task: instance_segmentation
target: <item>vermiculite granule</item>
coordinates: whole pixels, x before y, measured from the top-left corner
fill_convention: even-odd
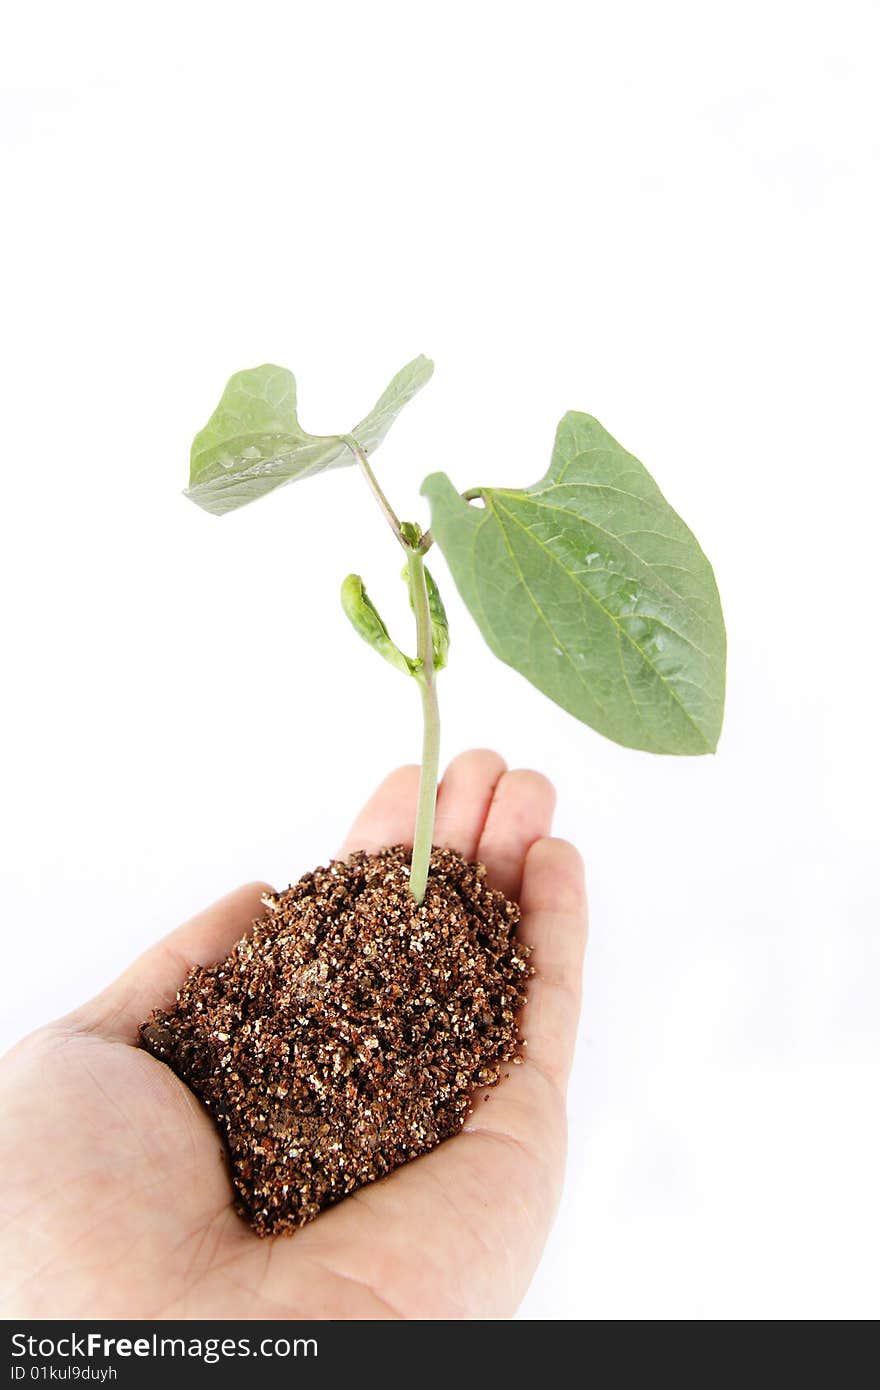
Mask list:
[[[474,1089],[496,1083],[503,1063],[518,1060],[517,1016],[526,998],[528,948],[514,936],[520,909],[487,886],[484,869],[447,850],[433,850],[425,902],[418,908],[408,890],[409,850],[397,847],[370,854],[360,852],[308,874],[283,893],[263,898],[267,913],[220,964],[191,969],[170,1012],[158,1011],[139,1029],[143,1046],[170,1066],[200,1097],[226,1137],[238,1210],[260,1236],[291,1231],[346,1195],[459,1132],[471,1108]]]

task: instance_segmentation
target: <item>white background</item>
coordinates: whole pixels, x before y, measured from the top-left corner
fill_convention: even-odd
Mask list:
[[[436,379],[400,420],[375,462],[400,512],[423,519],[420,478],[441,467],[459,484],[530,484],[545,470],[557,418],[569,407],[590,411],[647,464],[714,561],[730,634],[727,727],[716,758],[665,760],[616,748],[556,709],[490,655],[452,592],[453,664],[442,680],[445,755],[482,744],[548,772],[560,788],[558,828],[584,850],[593,917],[564,1207],[522,1315],[537,1318],[851,1317],[877,1314],[878,1174],[878,538],[878,7],[869,3],[356,3],[246,4],[31,4],[9,12],[2,41],[2,644],[3,1041],[74,1005],[165,930],[243,879],[286,881],[333,854],[356,807],[390,767],[418,755],[418,706],[410,690],[351,635],[337,606],[341,576],[357,569],[398,624],[407,620],[394,551],[354,471],[307,482],[218,522],[183,500],[189,445],[232,371],[270,359],[296,371],[304,426],[319,433],[351,427],[402,363],[421,350],[436,358]]]

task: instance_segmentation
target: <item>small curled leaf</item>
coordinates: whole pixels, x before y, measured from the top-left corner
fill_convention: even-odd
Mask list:
[[[341,590],[341,602],[345,613],[358,635],[396,669],[408,675],[413,674],[413,664],[399,649],[390,637],[386,625],[366,592],[361,576],[349,574],[343,582]]]
[[[431,621],[433,658],[435,672],[447,666],[449,646],[449,634],[448,621],[444,605],[435,581],[425,566],[425,575]]]
[[[449,631],[447,614],[437,585],[426,565],[424,571],[431,626],[433,664],[435,672],[441,670],[447,665],[449,646]],[[403,568],[402,575],[407,585],[411,608],[415,611],[415,603],[408,566]]]

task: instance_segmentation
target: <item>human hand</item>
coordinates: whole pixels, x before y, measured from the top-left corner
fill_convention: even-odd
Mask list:
[[[198,1100],[167,1067],[137,1045],[137,1028],[153,1007],[169,1006],[190,965],[221,959],[261,912],[262,883],[240,888],[151,948],[96,1000],[25,1039],[0,1062],[0,1174],[0,1311],[4,1317],[430,1319],[509,1317],[514,1312],[537,1265],[560,1192],[566,1144],[565,1093],[578,1017],[586,910],[581,859],[569,844],[548,838],[555,794],[544,776],[528,771],[508,772],[496,753],[466,752],[451,764],[439,789],[435,840],[487,865],[490,883],[521,904],[520,937],[534,947],[535,973],[521,1023],[526,1057],[474,1110],[460,1134],[333,1207],[293,1236],[259,1240],[235,1213],[219,1133]],[[387,778],[357,819],[342,852],[406,842],[414,820],[418,768],[406,766]]]

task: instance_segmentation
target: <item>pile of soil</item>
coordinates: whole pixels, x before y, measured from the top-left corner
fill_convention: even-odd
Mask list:
[[[229,1151],[237,1208],[260,1236],[289,1231],[315,1217],[320,1210],[457,1133],[471,1110],[475,1088],[496,1084],[504,1063],[520,1061],[516,1019],[526,995],[528,949],[514,934],[520,910],[486,884],[485,870],[451,851],[434,849],[425,902],[418,908],[408,891],[409,851],[399,846],[372,855],[360,852],[307,875],[286,891],[263,899],[267,912],[221,964],[191,969],[171,1012],[158,1011],[139,1029],[143,1046],[169,1065],[200,1097],[222,1131]]]

